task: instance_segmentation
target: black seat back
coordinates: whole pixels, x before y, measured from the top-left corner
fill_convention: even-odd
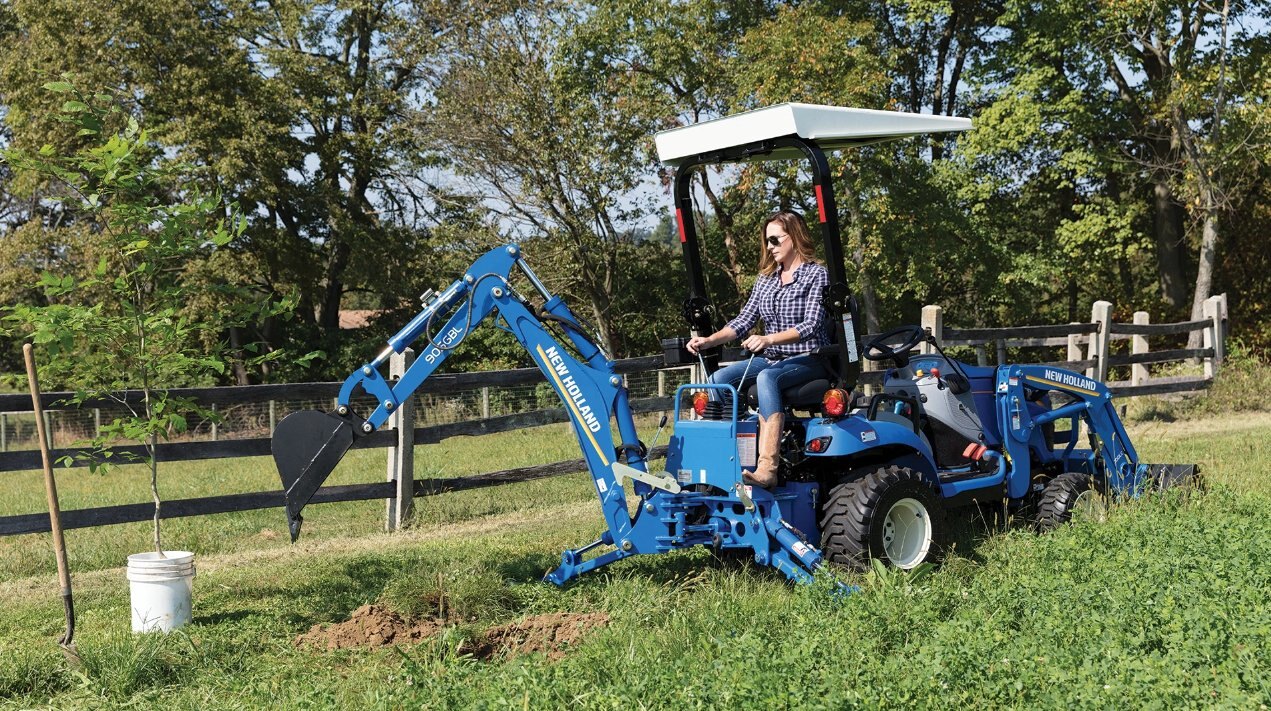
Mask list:
[[[819,379],[786,388],[782,391],[781,396],[784,409],[789,410],[800,410],[820,412],[824,395],[831,386],[830,380],[825,379]],[[753,408],[758,408],[756,384],[752,382],[745,389],[746,402]]]

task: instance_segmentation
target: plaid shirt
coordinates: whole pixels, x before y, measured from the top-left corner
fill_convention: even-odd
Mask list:
[[[828,272],[823,265],[805,262],[795,269],[791,284],[782,284],[779,271],[769,275],[760,275],[748,301],[738,316],[727,324],[741,337],[752,329],[759,318],[763,319],[767,334],[774,334],[793,328],[799,332],[800,340],[794,343],[774,346],[765,349],[763,356],[771,358],[783,358],[810,352],[829,343],[822,304],[822,296],[828,284]]]

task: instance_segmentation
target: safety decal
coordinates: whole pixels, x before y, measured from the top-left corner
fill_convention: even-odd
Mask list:
[[[861,433],[860,438],[862,442],[871,442],[877,440],[877,435],[875,431],[871,430],[866,430]]]
[[[597,487],[602,494],[607,492],[607,485],[604,478],[596,478],[595,480]]]
[[[692,483],[692,471],[687,469],[679,469],[676,474],[677,482],[682,485],[686,485]]]
[[[757,463],[757,433],[737,433],[737,440],[738,458],[742,467],[755,467]]]
[[[801,542],[797,542],[793,544],[792,549],[797,555],[802,556],[806,555],[810,550],[809,546]]]

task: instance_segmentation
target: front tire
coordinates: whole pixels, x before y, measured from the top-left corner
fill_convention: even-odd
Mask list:
[[[866,570],[870,559],[878,559],[891,566],[905,570],[912,569],[925,562],[938,562],[941,552],[941,543],[945,537],[944,510],[936,489],[918,473],[904,466],[881,466],[860,479],[840,484],[831,489],[822,510],[821,531],[821,550],[831,563],[850,570]]]
[[[1037,526],[1040,531],[1049,531],[1073,520],[1083,520],[1102,521],[1106,519],[1107,511],[1107,502],[1102,482],[1091,475],[1079,472],[1066,472],[1048,482],[1041,494],[1037,518]]]

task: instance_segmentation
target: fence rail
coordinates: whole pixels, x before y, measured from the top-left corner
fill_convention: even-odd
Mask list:
[[[1107,383],[1118,397],[1188,392],[1210,387],[1222,363],[1227,323],[1226,294],[1205,301],[1206,319],[1168,324],[1150,324],[1146,312],[1135,313],[1133,323],[1112,322],[1110,302],[1095,302],[1090,323],[993,328],[944,329],[941,307],[924,306],[921,324],[931,330],[942,347],[958,346],[975,348],[977,363],[987,365],[991,346],[1000,365],[1006,362],[1008,349],[1065,348],[1067,359],[1048,362],[1106,381],[1111,368],[1130,368],[1131,379]],[[457,436],[475,436],[570,421],[563,406],[492,415],[491,389],[536,386],[546,381],[537,368],[500,371],[433,375],[392,417],[387,428],[356,440],[353,448],[387,448],[386,482],[322,487],[313,498],[314,503],[382,499],[387,502],[386,529],[394,530],[408,522],[413,499],[442,493],[495,486],[585,470],[586,460],[579,459],[461,477],[418,480],[413,479],[413,447]],[[342,383],[297,383],[293,384],[174,389],[170,393],[208,407],[232,408],[247,403],[268,403],[270,433],[276,420],[275,402],[331,402],[338,394]],[[271,439],[267,436],[217,440],[215,424],[211,426],[212,441],[169,442],[157,445],[156,458],[168,462],[269,455]],[[281,507],[284,495],[277,490],[164,501],[161,519]],[[674,404],[667,394],[671,374],[691,380],[683,368],[663,369],[661,355],[616,361],[615,371],[626,376],[656,375],[656,395],[631,399],[635,413],[665,411]],[[481,392],[481,418],[415,426],[418,396],[451,395],[463,391]],[[152,502],[62,511],[63,528],[78,528],[152,520]],[[0,536],[47,532],[50,524],[45,513],[0,517]],[[31,412],[29,395],[0,394],[0,449],[9,449],[8,414]],[[39,451],[0,451],[0,473],[41,468]],[[1202,358],[1203,376],[1150,376],[1147,366]],[[1148,338],[1177,336],[1197,331],[1203,334],[1203,347],[1150,351]],[[141,403],[141,393],[127,390],[116,398],[78,403],[77,409],[85,410]],[[75,394],[42,393],[46,416],[69,403]],[[53,457],[70,457],[72,466],[86,466],[90,461],[75,448],[58,448]],[[859,382],[866,387],[878,387],[883,375],[868,362]],[[398,375],[409,366],[410,353],[392,358],[391,372]],[[1130,354],[1112,354],[1112,342],[1130,339]],[[117,460],[123,453],[143,454],[142,446],[115,448]],[[664,445],[649,452],[652,457],[665,456]]]

